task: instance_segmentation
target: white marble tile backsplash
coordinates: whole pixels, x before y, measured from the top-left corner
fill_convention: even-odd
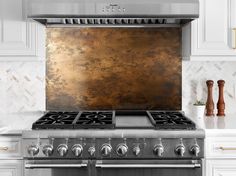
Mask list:
[[[215,112],[217,112],[216,106],[218,99],[218,89],[217,80],[222,79],[226,81],[224,90],[226,109],[226,113],[236,113],[236,62],[207,62],[201,61],[203,62],[197,62],[183,61],[182,66],[183,66],[182,71],[182,108],[188,116],[191,116],[193,112],[193,104],[197,98],[205,102],[207,97],[207,91],[206,80],[210,79],[214,81],[214,85],[213,92],[215,107]]]
[[[41,111],[45,110],[45,62],[44,61],[40,62],[0,62],[0,113],[22,112],[27,111]]]
[[[0,62],[0,113],[18,112],[31,111],[45,111],[45,62],[43,61],[41,62]],[[214,88],[214,101],[216,105],[218,98],[218,87],[216,83],[218,79],[223,79],[226,81],[225,88],[225,93],[226,113],[236,113],[236,62],[197,62],[183,61],[182,80],[182,109],[186,112],[187,116],[192,114],[192,108],[197,96],[204,101],[206,101],[207,93],[207,88],[205,82],[207,79],[211,79],[215,81]]]

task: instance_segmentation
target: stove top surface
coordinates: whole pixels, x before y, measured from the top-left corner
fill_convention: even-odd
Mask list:
[[[196,126],[194,122],[187,118],[182,112],[178,111],[82,111],[78,112],[48,112],[42,117],[33,124],[32,129],[93,129],[141,129],[174,130],[195,130]]]

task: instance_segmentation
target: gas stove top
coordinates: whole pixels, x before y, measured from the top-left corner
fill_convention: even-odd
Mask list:
[[[32,129],[92,129],[104,129],[127,128],[143,128],[164,129],[169,129],[173,130],[175,129],[188,130],[192,130],[196,129],[194,122],[187,118],[182,112],[176,111],[83,111],[79,112],[48,112],[41,118],[33,124]],[[124,124],[124,126],[117,124],[117,121],[120,121],[120,119],[125,119],[129,119],[129,124]],[[142,122],[146,120],[147,123],[150,122],[150,124],[146,125]],[[140,124],[136,123],[140,122]],[[137,125],[130,125],[135,124]]]
[[[200,129],[196,129],[195,124],[181,112],[177,111],[81,111],[79,112],[48,112],[33,124],[33,130],[28,131],[24,131],[22,136],[23,140],[24,158],[29,159],[56,159],[93,159],[97,160],[102,159],[149,159],[154,160],[158,158],[165,159],[199,159],[203,157],[204,153],[204,131]]]

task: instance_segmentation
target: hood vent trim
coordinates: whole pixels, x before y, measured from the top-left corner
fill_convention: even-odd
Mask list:
[[[186,23],[190,21],[191,20],[176,19],[168,18],[170,19],[160,18],[46,18],[48,19],[35,18],[35,20],[41,23],[46,25],[48,27],[59,27],[63,26],[64,27],[142,27],[180,27],[181,25]]]

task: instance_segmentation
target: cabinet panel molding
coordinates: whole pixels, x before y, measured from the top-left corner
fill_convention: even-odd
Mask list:
[[[22,176],[23,170],[23,165],[21,160],[0,160],[0,175],[3,176]]]
[[[192,23],[191,30],[192,28],[192,55],[229,55],[236,56],[236,51],[232,49],[231,40],[232,30],[231,21],[232,17],[231,16],[234,9],[231,5],[233,0],[224,0],[226,1],[218,0],[200,0],[200,18]]]
[[[236,160],[207,160],[206,163],[206,176],[235,176],[236,174]]]
[[[23,19],[22,8],[23,8],[22,4],[22,0],[2,0],[4,11],[2,13],[3,17],[0,17],[0,61],[6,61],[10,60],[17,61],[21,61],[22,58],[28,58],[26,60],[32,61],[41,60],[45,59],[45,26],[42,25],[36,22],[31,20],[27,20]]]
[[[235,13],[236,5],[236,0],[200,0],[200,15],[199,19],[195,20],[190,24],[183,27],[183,43],[183,47],[182,54],[184,60],[203,61],[205,60],[210,61],[220,61],[225,60],[236,61],[236,50],[234,46],[236,43],[233,30],[236,26],[236,11]]]
[[[37,52],[36,53],[37,43],[37,26],[36,24],[31,22],[13,21],[4,21],[6,22],[2,22],[1,31],[2,34],[0,46],[0,55],[3,56],[36,56]]]

